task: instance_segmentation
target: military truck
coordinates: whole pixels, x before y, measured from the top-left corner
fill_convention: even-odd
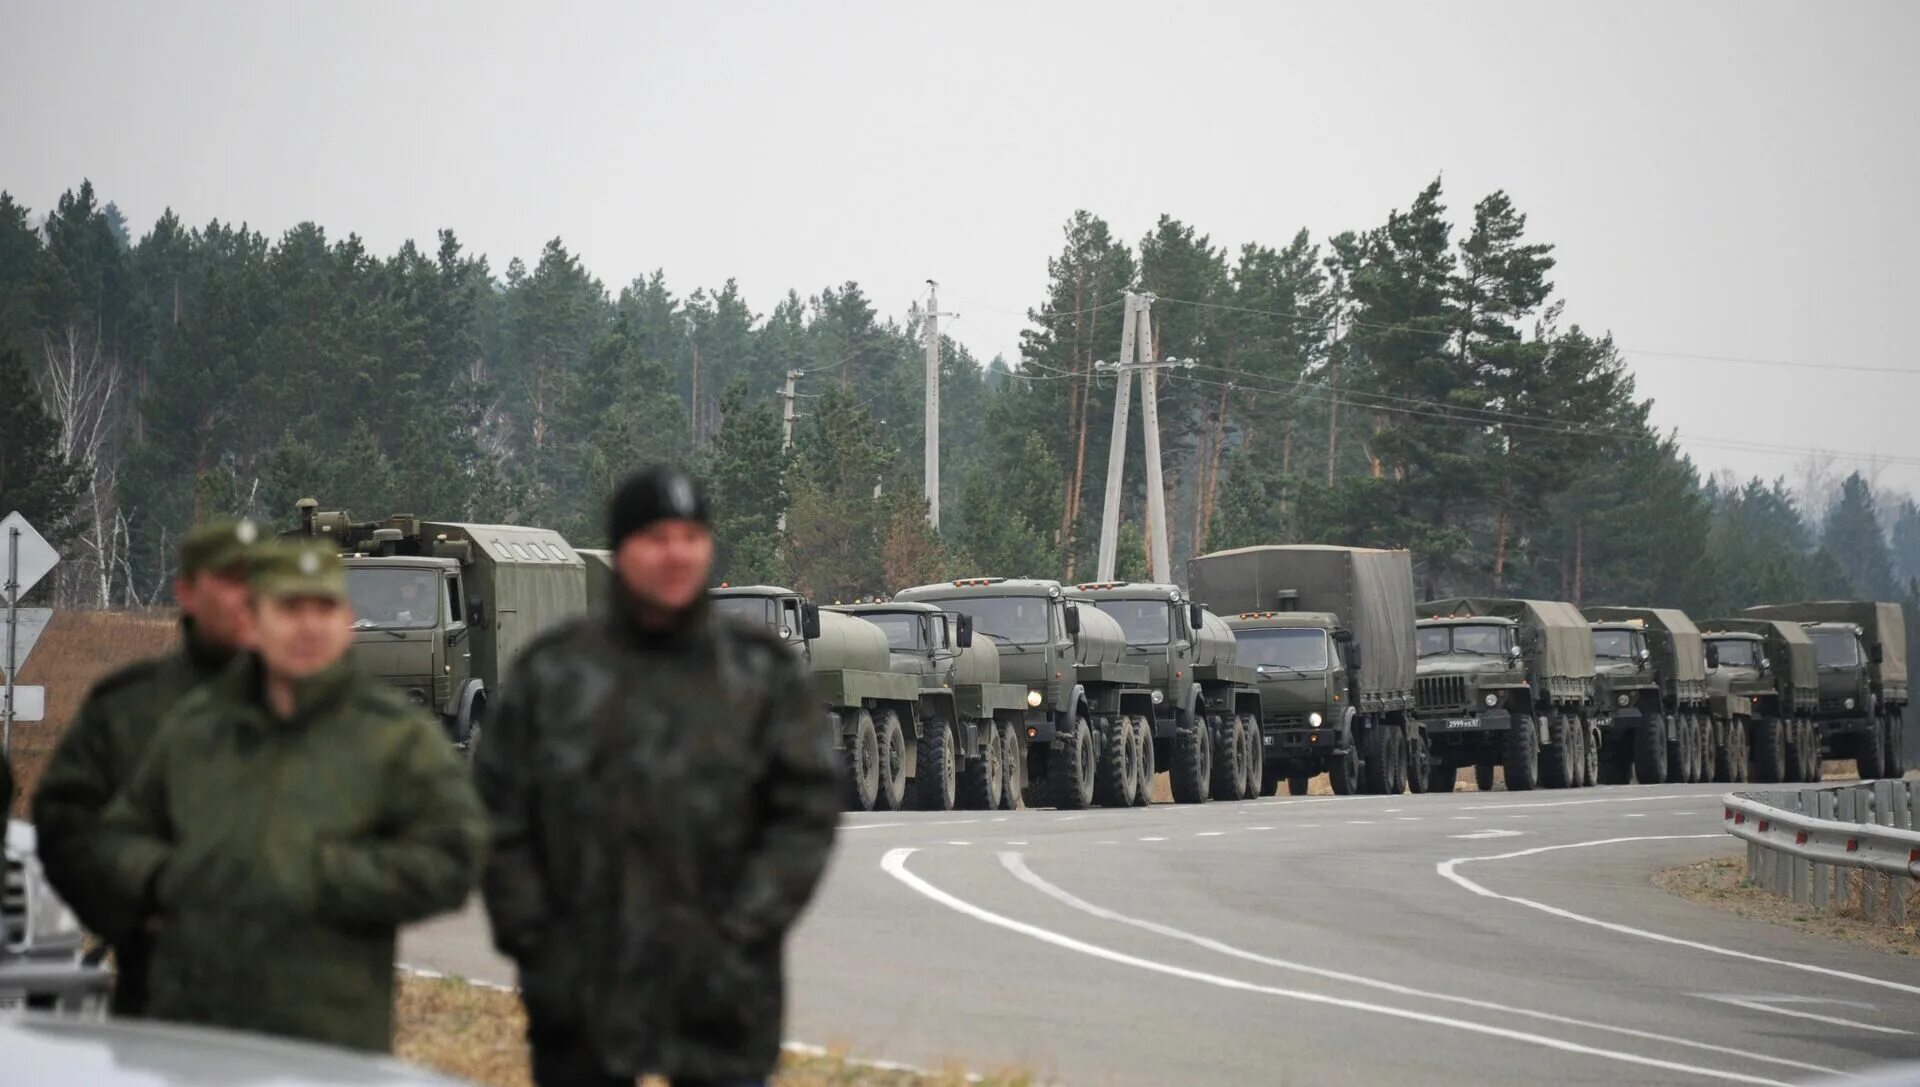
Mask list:
[[[575,549],[584,562],[586,597],[589,608],[597,609],[605,607],[612,597],[614,586],[614,579],[612,553],[606,549]]]
[[[1210,734],[1211,764],[1203,768],[1196,759],[1179,759],[1169,766],[1171,791],[1178,802],[1249,799],[1263,792],[1259,673],[1236,662],[1236,638],[1226,622],[1171,584],[1108,582],[1080,584],[1077,590],[1120,626],[1127,646],[1124,660],[1147,667],[1154,703],[1152,719],[1154,744],[1142,747],[1143,757],[1152,758],[1152,746],[1175,747],[1184,720],[1204,723]],[[1105,803],[1117,802],[1134,772],[1130,766],[1104,766],[1099,788],[1105,790]]]
[[[557,533],[532,527],[427,521],[410,514],[398,514],[381,521],[354,522],[346,511],[320,512],[314,498],[298,502],[299,524],[288,536],[322,540],[342,554],[355,615],[355,655],[374,676],[405,691],[411,700],[438,713],[452,739],[470,752],[478,743],[486,708],[518,654],[541,632],[586,610],[585,565],[579,554]]]
[[[1019,768],[1022,745],[1018,737],[1026,709],[1026,687],[1001,682],[999,649],[992,639],[977,635],[968,616],[923,603],[901,602],[835,606],[824,610],[855,617],[876,626],[887,640],[891,670],[915,678],[919,686],[918,731],[913,778],[916,806],[923,810],[949,810],[957,806],[980,810],[1013,809],[1020,798]]]
[[[915,587],[896,593],[893,600],[927,603],[970,616],[977,635],[990,637],[1000,648],[1002,681],[1025,686],[1025,783],[1055,807],[1080,810],[1098,801],[1116,806],[1149,803],[1155,763],[1209,767],[1211,733],[1194,722],[1185,722],[1178,735],[1164,742],[1153,736],[1154,701],[1147,667],[1126,661],[1127,643],[1118,623],[1094,606],[1089,598],[1050,580],[978,577]],[[1102,779],[1123,789],[1119,796],[1100,785]]]
[[[1428,784],[1429,733],[1414,716],[1414,593],[1408,552],[1311,545],[1245,547],[1190,559],[1187,579],[1193,598],[1222,613],[1236,640],[1238,663],[1256,671],[1261,699],[1262,792],[1271,792],[1283,778],[1291,795],[1305,795],[1312,777],[1326,771],[1336,794],[1397,793],[1407,785],[1424,792]]]
[[[1903,721],[1908,698],[1903,613],[1897,603],[1859,601],[1825,601],[1760,606],[1745,610],[1747,616],[1802,622],[1815,645],[1820,700],[1814,716],[1823,758],[1855,758],[1861,778],[1899,777],[1904,774]]]
[[[826,722],[846,765],[844,805],[850,810],[904,810],[908,803],[908,784],[914,774],[921,731],[919,718],[920,686],[916,676],[896,673],[892,668],[887,638],[877,626],[852,616],[824,611],[794,590],[771,585],[724,586],[710,591],[710,604],[716,615],[738,622],[764,626],[808,663],[824,705]]]
[[[1747,720],[1749,776],[1752,781],[1767,783],[1817,781],[1818,738],[1812,716],[1818,707],[1818,671],[1814,644],[1805,629],[1794,621],[1724,617],[1701,622],[1709,693],[1714,715]]]
[[[1526,599],[1456,598],[1421,603],[1417,634],[1419,661],[1416,688],[1418,712],[1433,740],[1433,789],[1452,790],[1457,766],[1473,766],[1480,789],[1491,789],[1496,765],[1503,767],[1508,790],[1578,787],[1598,772],[1586,754],[1597,742],[1592,634],[1585,618],[1569,603]]]
[[[1709,704],[1704,652],[1698,627],[1682,612],[1672,609],[1636,607],[1587,607],[1583,614],[1592,621],[1596,701],[1607,713],[1600,723],[1599,779],[1602,784],[1628,784],[1637,776],[1641,784],[1709,780],[1732,782],[1746,780],[1748,717],[1715,712]]]

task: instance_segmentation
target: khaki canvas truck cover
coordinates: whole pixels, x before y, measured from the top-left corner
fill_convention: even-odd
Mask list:
[[[1335,613],[1354,636],[1362,654],[1358,679],[1364,703],[1410,702],[1416,667],[1412,572],[1410,552],[1317,545],[1278,545],[1243,548],[1196,557],[1188,563],[1189,595],[1229,619],[1248,612],[1289,611]],[[1283,609],[1281,592],[1291,593]]]
[[[1905,698],[1907,683],[1904,619],[1900,606],[1895,603],[1863,601],[1816,601],[1754,607],[1744,610],[1747,616],[1809,622],[1831,622],[1852,623],[1862,628],[1864,641],[1870,650],[1877,643],[1881,648],[1882,660],[1879,665],[1870,665],[1872,678],[1886,691]]]
[[[1788,662],[1770,661],[1775,669],[1785,671],[1792,685],[1805,693],[1816,693],[1818,686],[1817,656],[1811,637],[1798,621],[1774,619],[1742,618],[1705,620],[1701,625],[1708,638],[1718,632],[1750,633],[1772,640],[1777,639],[1787,645]]]
[[[1587,618],[1597,621],[1638,621],[1655,636],[1648,638],[1659,665],[1659,674],[1670,682],[1699,685],[1706,680],[1704,648],[1700,630],[1681,610],[1663,608],[1603,606],[1583,609]]]
[[[1588,619],[1570,603],[1524,599],[1463,597],[1424,602],[1419,605],[1420,616],[1427,618],[1490,616],[1509,619],[1519,624],[1526,636],[1538,638],[1542,651],[1534,655],[1534,665],[1545,678],[1590,679],[1595,675],[1592,632]]]
[[[612,596],[614,581],[612,552],[606,550],[577,548],[577,552],[582,558],[585,565],[587,603],[590,608],[601,609],[608,605]]]
[[[473,639],[474,673],[495,688],[522,650],[541,632],[587,610],[585,562],[560,534],[550,530],[518,526],[422,522],[423,533],[428,539],[444,535],[449,542],[469,541],[472,559],[463,572],[476,583],[467,592],[487,602],[491,637]]]

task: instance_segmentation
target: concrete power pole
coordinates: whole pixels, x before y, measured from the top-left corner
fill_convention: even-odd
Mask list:
[[[1119,512],[1124,470],[1125,450],[1136,347],[1139,311],[1142,299],[1131,292],[1126,293],[1120,359],[1114,366],[1116,373],[1116,393],[1106,486],[1103,498],[1102,524],[1095,579],[1105,583],[1114,580]]]
[[[1147,482],[1147,520],[1146,533],[1149,546],[1150,580],[1160,583],[1172,583],[1175,579],[1170,565],[1169,546],[1170,528],[1166,517],[1157,393],[1158,366],[1150,362],[1154,349],[1149,301],[1141,306],[1137,338],[1143,365],[1141,372],[1143,419]]]
[[[796,385],[803,372],[796,369],[789,369],[786,373],[781,395],[782,399],[783,454],[790,454],[793,448],[795,427],[798,416],[796,409]],[[783,509],[777,518],[776,527],[777,532],[784,533],[786,526],[786,514]]]
[[[1147,464],[1147,537],[1149,545],[1150,577],[1159,582],[1172,582],[1157,406],[1157,370],[1173,367],[1192,368],[1193,359],[1152,360],[1153,344],[1150,308],[1153,296],[1127,292],[1120,361],[1096,364],[1096,368],[1115,372],[1118,380],[1096,579],[1111,582],[1115,576],[1119,511],[1124,473],[1124,462],[1133,373],[1140,372],[1142,383],[1142,405]]]
[[[929,522],[935,529],[939,528],[941,509],[940,417],[940,339],[938,323],[940,317],[957,317],[958,314],[940,312],[937,300],[937,283],[929,278],[928,308],[924,318],[926,373],[923,429],[925,437],[924,462],[924,489],[929,509]]]

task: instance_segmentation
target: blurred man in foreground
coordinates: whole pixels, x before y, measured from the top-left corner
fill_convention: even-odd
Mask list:
[[[630,1084],[637,1075],[666,1075],[676,1086],[763,1083],[778,1059],[782,1025],[784,937],[813,892],[831,848],[837,818],[836,767],[808,672],[769,633],[723,624],[710,617],[705,589],[714,556],[706,505],[692,481],[675,470],[653,470],[628,480],[614,497],[609,517],[617,583],[612,611],[557,628],[536,641],[518,661],[476,759],[480,786],[493,818],[493,855],[484,887],[496,945],[518,962],[535,1078],[540,1087]]]
[[[400,925],[461,906],[477,880],[483,861],[486,823],[464,769],[437,725],[387,687],[360,675],[346,656],[353,637],[343,565],[331,551],[276,543],[255,556],[251,583],[256,652],[238,660],[219,679],[184,699],[164,722],[135,778],[109,809],[103,824],[106,893],[123,914],[145,917],[154,934],[149,1013],[156,1018],[268,1032],[369,1050],[390,1050],[395,934]]]
[[[170,654],[126,667],[98,682],[66,731],[40,779],[32,804],[39,851],[48,879],[85,926],[112,945],[117,965],[111,1008],[116,1015],[139,1015],[144,1011],[150,942],[142,917],[118,915],[101,893],[98,823],[109,802],[132,777],[161,719],[189,693],[216,677],[252,641],[251,616],[248,601],[248,560],[263,536],[253,521],[222,520],[198,526],[187,535],[179,554],[180,570],[172,590],[181,611],[179,648]]]

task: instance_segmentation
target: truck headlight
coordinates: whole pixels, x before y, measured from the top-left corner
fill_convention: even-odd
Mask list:
[[[1156,706],[1162,704],[1164,700],[1164,693],[1158,689],[1151,692],[1151,701]]]
[[[1027,705],[1031,708],[1037,708],[1041,706],[1044,697],[1041,691],[1030,689],[1026,697]]]
[[[1490,708],[1497,706],[1498,702],[1498,694],[1490,693],[1484,696],[1484,704]]]
[[[1847,698],[1844,702],[1844,709],[1851,710],[1855,708],[1855,700],[1852,698]]]
[[[1622,707],[1625,707],[1629,705],[1630,700],[1628,695],[1623,693],[1617,696],[1617,704]]]
[[[1323,724],[1324,718],[1318,711],[1312,712],[1308,715],[1308,722],[1311,727],[1319,727]]]

